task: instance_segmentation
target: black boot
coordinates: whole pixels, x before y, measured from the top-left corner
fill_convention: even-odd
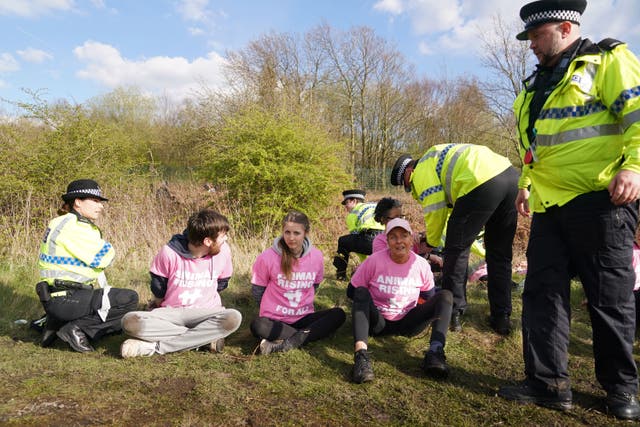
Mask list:
[[[501,387],[498,392],[498,395],[503,398],[521,403],[533,403],[542,406],[562,411],[566,411],[572,409],[572,393],[570,388],[562,390],[549,390],[533,386],[529,381],[526,380],[516,385]]]
[[[454,332],[458,332],[462,331],[461,318],[461,312],[456,310],[455,309],[452,313],[449,327],[450,331]]]
[[[88,339],[86,335],[78,326],[73,323],[68,323],[58,330],[56,334],[61,339],[69,344],[72,348],[74,350],[81,353],[90,352],[94,351],[94,349],[90,344]]]
[[[422,367],[425,374],[435,379],[443,379],[447,378],[449,372],[449,368],[446,362],[446,359],[443,348],[439,348],[437,351],[433,351],[429,350],[425,354]]]
[[[640,405],[635,395],[628,393],[608,393],[605,401],[607,412],[608,413],[620,419],[633,420],[640,418]]]
[[[365,382],[369,382],[374,379],[374,375],[370,359],[368,353],[366,349],[358,350],[354,355],[354,365],[352,374],[352,378],[353,382],[360,384]]]

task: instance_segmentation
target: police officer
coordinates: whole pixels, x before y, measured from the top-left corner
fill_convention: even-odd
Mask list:
[[[94,351],[88,338],[95,340],[106,334],[120,331],[121,316],[137,307],[138,295],[134,290],[110,288],[104,275],[104,270],[114,260],[115,250],[111,244],[102,239],[101,232],[93,222],[103,213],[105,199],[97,182],[89,179],[80,179],[70,183],[62,197],[64,204],[61,210],[62,215],[52,220],[47,227],[40,249],[39,264],[41,282],[35,287],[47,315],[47,326],[44,332],[42,346],[48,346],[58,337],[69,344],[73,350],[80,352]]]
[[[623,43],[608,38],[596,44],[581,38],[579,21],[587,5],[586,0],[542,0],[527,4],[519,10],[526,27],[516,36],[520,40],[527,40],[539,63],[535,72],[525,82],[525,87],[514,103],[523,166],[516,205],[520,214],[527,216],[533,211],[527,256],[528,268],[523,295],[523,346],[526,379],[521,384],[500,388],[499,396],[520,402],[529,402],[562,410],[572,408],[572,396],[567,364],[570,322],[570,279],[577,274],[585,292],[592,326],[596,377],[607,393],[605,403],[607,411],[618,418],[633,419],[640,417],[640,406],[636,397],[638,389],[637,371],[632,352],[635,324],[633,290],[632,246],[638,218],[638,196],[640,192],[640,62]]]
[[[485,230],[484,239],[488,269],[488,295],[490,307],[489,324],[498,334],[507,335],[511,332],[512,243],[515,235],[517,216],[514,204],[517,193],[518,174],[508,159],[483,146],[468,144],[446,144],[433,146],[417,161],[408,155],[400,156],[392,169],[391,184],[404,187],[423,208],[427,245],[432,248],[439,246],[446,228],[445,244],[443,250],[442,287],[453,292],[454,306],[450,327],[455,331],[461,330],[460,317],[466,307],[466,290],[468,262],[471,247],[484,226]]]
[[[372,242],[376,235],[384,232],[384,226],[377,222],[374,218],[376,203],[365,203],[365,199],[366,191],[358,189],[351,189],[342,192],[343,198],[342,204],[348,213],[346,217],[346,224],[350,234],[339,237],[338,242],[338,248],[332,264],[336,267],[336,278],[339,280],[346,280],[347,276],[346,272],[348,264],[349,256],[351,252],[364,255],[370,255],[372,252]]]

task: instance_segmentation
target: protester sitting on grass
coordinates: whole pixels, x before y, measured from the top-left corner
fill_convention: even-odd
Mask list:
[[[150,269],[151,281],[150,287],[154,296],[150,304],[151,311],[138,311],[129,313],[122,319],[123,331],[136,338],[124,341],[121,347],[121,356],[125,358],[163,354],[194,349],[204,346],[213,352],[223,351],[224,338],[236,331],[241,323],[242,317],[239,311],[222,306],[219,291],[226,288],[232,273],[231,253],[227,242],[227,233],[230,228],[226,217],[211,209],[204,209],[192,215],[189,219],[184,233],[174,235],[155,257]]]
[[[322,252],[313,246],[309,238],[310,224],[306,214],[291,210],[282,221],[282,235],[276,238],[272,246],[259,255],[252,268],[252,293],[259,307],[259,316],[251,322],[250,328],[254,336],[261,339],[260,346],[261,355],[276,352],[285,352],[302,346],[308,342],[319,340],[333,334],[344,322],[346,317],[344,311],[339,307],[318,311],[314,309],[315,292],[324,277],[324,264]]]
[[[425,355],[422,367],[426,374],[435,378],[447,378],[449,370],[444,353],[444,349],[453,303],[452,293],[447,290],[435,291],[433,275],[427,261],[412,251],[413,240],[411,227],[405,219],[396,218],[386,223],[386,232],[388,249],[375,252],[360,265],[351,280],[354,290],[352,315],[355,346],[353,381],[357,383],[372,381],[374,376],[368,352],[368,337],[384,335],[416,335],[433,322],[429,349]],[[418,305],[418,298],[423,298],[425,302]]]
[[[68,343],[74,351],[89,352],[94,350],[88,339],[95,341],[105,335],[121,331],[120,321],[124,314],[136,308],[139,297],[134,290],[113,288],[108,285],[104,271],[114,259],[115,251],[111,244],[102,239],[101,231],[94,223],[101,215],[104,209],[103,202],[107,201],[97,182],[89,179],[82,179],[71,182],[68,186],[66,194],[62,195],[64,203],[60,211],[61,216],[53,219],[49,224],[41,244],[39,262],[41,282],[35,287],[47,316],[41,344],[46,347],[52,344],[57,337]]]

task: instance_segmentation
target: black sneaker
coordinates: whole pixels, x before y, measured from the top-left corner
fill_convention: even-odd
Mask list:
[[[458,332],[462,331],[461,318],[461,313],[458,311],[454,311],[453,313],[452,311],[451,319],[449,327],[450,331],[454,332]]]
[[[353,369],[352,378],[353,382],[360,384],[365,382],[369,382],[374,379],[374,375],[369,356],[366,349],[357,351],[354,355],[354,365]]]
[[[505,336],[509,335],[511,332],[511,324],[510,317],[505,314],[504,315],[492,316],[489,317],[489,325],[497,334]]]
[[[260,346],[261,354],[266,355],[271,353],[280,352],[286,352],[294,349],[299,348],[304,344],[310,332],[309,330],[299,330],[290,337],[286,339],[277,341],[269,341],[265,339],[261,340]]]
[[[608,393],[605,402],[607,413],[617,418],[627,420],[634,420],[640,418],[640,405],[636,396],[629,393]]]
[[[426,375],[436,379],[446,379],[449,373],[449,370],[444,352],[444,351],[441,347],[436,351],[431,351],[426,352],[423,362],[422,368]]]
[[[533,387],[526,380],[516,385],[500,387],[498,394],[500,397],[520,403],[533,403],[545,407],[562,411],[569,411],[572,407],[572,393],[570,389],[554,392]]]

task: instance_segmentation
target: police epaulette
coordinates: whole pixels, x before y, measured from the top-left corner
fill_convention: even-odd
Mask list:
[[[621,44],[624,44],[624,42],[611,38],[606,38],[597,43],[598,47],[606,51],[609,51],[613,49],[617,46]]]

